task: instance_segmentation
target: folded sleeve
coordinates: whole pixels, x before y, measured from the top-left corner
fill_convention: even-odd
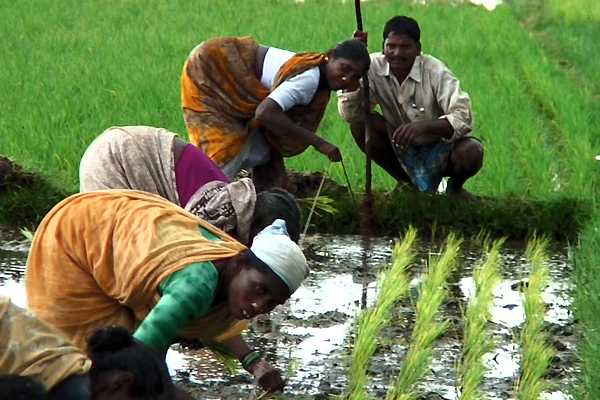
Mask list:
[[[459,81],[452,73],[449,69],[444,66],[436,76],[437,78],[434,83],[434,88],[439,107],[443,110],[444,114],[439,119],[447,119],[453,128],[454,132],[451,141],[455,141],[465,136],[473,130],[473,121],[471,105],[471,101],[469,95],[461,90]]]
[[[349,123],[362,122],[365,120],[365,115],[363,106],[364,100],[363,80],[361,79],[359,88],[357,90],[348,92],[344,90],[337,91],[338,103],[338,110],[340,117]],[[373,110],[378,103],[377,97],[372,84],[369,85],[370,91],[370,110]]]
[[[317,91],[320,77],[319,69],[315,67],[291,78],[283,82],[267,96],[276,102],[277,102],[284,112],[296,105],[308,105]]]

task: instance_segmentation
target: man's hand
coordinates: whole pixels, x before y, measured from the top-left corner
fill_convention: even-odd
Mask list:
[[[322,139],[317,142],[314,146],[317,151],[326,156],[331,160],[329,161],[337,162],[342,161],[342,155],[338,147]]]
[[[282,391],[285,385],[285,384],[279,372],[268,362],[262,359],[260,359],[248,366],[248,372],[250,372],[256,380],[262,389],[268,392]]]
[[[364,31],[355,31],[353,37],[354,41],[355,40],[361,41],[366,47],[368,43],[368,32]]]
[[[426,133],[426,125],[422,122],[413,122],[411,123],[403,124],[393,133],[392,143],[394,147],[402,149],[410,145],[414,139]]]

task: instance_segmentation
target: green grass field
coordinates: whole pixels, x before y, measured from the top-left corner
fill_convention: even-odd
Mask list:
[[[355,26],[353,6],[332,0],[296,4],[292,1],[151,1],[98,2],[86,1],[49,3],[40,0],[5,4],[1,6],[6,17],[0,26],[4,67],[0,75],[0,108],[1,152],[23,165],[40,170],[69,190],[76,190],[78,161],[84,150],[94,137],[111,125],[147,125],[164,127],[185,136],[179,101],[179,78],[184,59],[197,43],[214,36],[251,35],[262,43],[298,51],[325,51],[338,41],[350,36]],[[370,51],[379,51],[383,24],[391,15],[401,12],[414,16],[422,25],[424,51],[442,59],[461,80],[463,88],[473,97],[476,126],[473,134],[483,141],[486,151],[485,168],[468,184],[471,190],[485,196],[515,195],[525,198],[548,199],[556,196],[589,197],[597,183],[591,172],[596,166],[594,158],[598,140],[593,129],[600,119],[594,112],[599,104],[586,93],[586,88],[566,78],[568,74],[544,54],[537,41],[520,25],[509,6],[490,12],[481,7],[441,5],[415,6],[389,1],[363,4],[364,21],[371,34]],[[353,186],[360,187],[364,181],[364,157],[357,149],[344,122],[338,117],[334,98],[319,132],[342,149]],[[288,160],[288,166],[298,170],[326,170],[327,160],[312,149],[299,157]],[[379,169],[375,167],[374,186],[385,191],[393,186],[393,181]],[[336,165],[332,174],[337,181],[344,182],[341,168]]]
[[[524,237],[536,230],[555,237],[579,238],[580,245],[573,245],[577,268],[576,279],[581,288],[576,297],[584,334],[583,367],[579,388],[591,399],[600,397],[593,378],[600,372],[600,338],[593,330],[592,318],[600,312],[598,301],[592,299],[600,280],[593,261],[600,248],[598,233],[600,220],[594,197],[599,188],[597,155],[600,151],[600,71],[596,66],[600,55],[600,13],[596,0],[519,0],[490,12],[482,7],[433,1],[428,5],[383,0],[362,3],[365,27],[370,33],[370,51],[380,50],[382,26],[394,14],[409,14],[421,22],[423,50],[443,60],[459,78],[473,101],[475,121],[474,135],[482,140],[486,153],[483,170],[467,184],[467,189],[487,198],[485,204],[472,206],[435,198],[404,196],[379,201],[376,225],[393,231],[413,223],[423,232],[459,228],[468,234],[485,228],[494,234]],[[41,173],[43,180],[36,179],[29,190],[0,187],[0,222],[42,216],[61,198],[77,190],[79,160],[87,146],[102,130],[115,125],[148,125],[167,128],[186,137],[180,106],[179,78],[187,54],[200,42],[214,36],[252,36],[263,44],[298,51],[325,51],[338,41],[350,37],[356,25],[352,1],[314,0],[299,4],[291,0],[170,0],[76,1],[24,0],[1,2],[0,49],[0,152],[28,170]],[[358,191],[364,184],[364,157],[355,145],[344,122],[337,115],[335,95],[318,132],[341,148],[353,188]],[[357,227],[356,209],[350,201],[339,203],[340,215],[316,218],[316,226]],[[326,171],[328,161],[312,149],[286,163],[299,171]],[[395,186],[393,180],[374,166],[374,190],[380,193]],[[337,182],[346,183],[341,168],[335,164],[331,174]]]

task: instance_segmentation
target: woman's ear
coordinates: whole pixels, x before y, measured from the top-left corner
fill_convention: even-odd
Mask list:
[[[335,50],[331,49],[327,51],[326,56],[329,60],[335,59],[335,54],[336,56]]]
[[[241,254],[239,254],[235,256],[233,260],[234,265],[234,269],[236,272],[237,273],[241,271],[245,268],[246,264],[246,258]]]

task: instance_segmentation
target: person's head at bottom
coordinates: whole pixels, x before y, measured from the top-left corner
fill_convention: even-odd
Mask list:
[[[101,329],[90,336],[88,340],[88,356],[93,362],[89,373],[91,384],[91,400],[166,400],[174,398],[174,386],[169,375],[165,362],[159,358],[155,352],[141,342],[136,340],[126,329],[119,327],[110,327]]]
[[[278,219],[257,234],[250,249],[229,260],[225,268],[218,294],[222,299],[227,301],[232,315],[239,319],[250,319],[257,315],[271,312],[276,306],[284,303],[298,288],[309,272],[306,260],[300,247],[288,236],[285,221]]]
[[[47,397],[46,391],[44,387],[39,381],[32,377],[13,374],[14,375],[8,375],[0,376],[0,399],[15,400],[45,400]]]

